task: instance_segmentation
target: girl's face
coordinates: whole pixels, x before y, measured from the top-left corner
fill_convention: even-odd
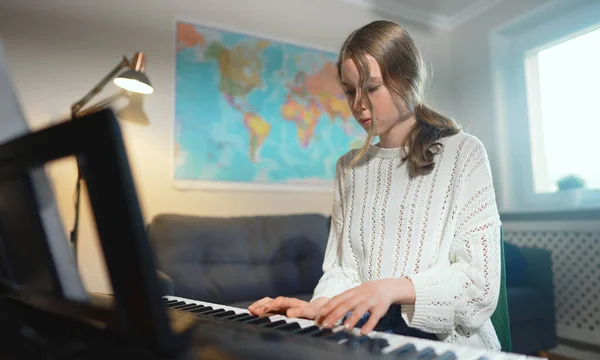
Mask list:
[[[372,115],[362,101],[360,92],[361,85],[359,81],[360,77],[359,72],[353,60],[349,59],[343,62],[341,66],[341,82],[345,92],[348,103],[355,118],[362,127],[368,132],[372,130],[373,135],[380,136],[389,132],[392,128],[403,120],[411,116],[411,114],[405,101],[401,98],[393,95],[389,89],[384,85],[379,64],[372,56],[367,55],[366,59],[369,66],[370,78],[368,84],[368,95],[377,120],[376,128],[372,128]]]

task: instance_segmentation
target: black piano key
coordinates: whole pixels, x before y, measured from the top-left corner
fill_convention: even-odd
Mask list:
[[[446,351],[437,357],[436,360],[456,360],[457,358],[456,354],[454,352],[450,351]]]
[[[226,311],[223,309],[216,309],[211,311],[203,313],[201,315],[210,316],[224,312]]]
[[[351,336],[344,344],[345,347],[351,349],[357,349],[364,346],[368,345],[371,341],[369,337],[365,335],[360,335],[362,336]]]
[[[246,315],[248,316],[239,318],[233,320],[231,320],[235,322],[246,323],[259,319],[260,317],[256,315],[248,314]]]
[[[170,306],[174,306],[182,304],[188,304],[185,301],[177,300],[173,302],[170,302],[169,304]]]
[[[296,330],[301,329],[300,325],[297,323],[293,322],[285,325],[284,326],[276,327],[277,330],[285,331],[286,332],[292,332]]]
[[[171,306],[170,309],[179,309],[191,306],[195,306],[192,304],[182,303],[184,304],[174,305],[176,306]]]
[[[179,301],[175,300],[164,299],[164,304],[170,304],[178,302]]]
[[[245,319],[248,319],[253,317],[253,315],[246,313],[241,313],[233,315],[232,315],[225,317],[224,317],[221,319],[232,321],[237,321]]]
[[[179,307],[176,309],[181,310],[186,310],[188,309],[197,307],[197,305],[195,304],[188,304],[185,306]]]
[[[427,347],[408,358],[410,359],[419,360],[432,360],[436,358],[437,356],[434,349],[431,347]]]
[[[185,309],[186,312],[195,312],[197,310],[204,309],[207,307],[203,305],[195,305],[195,306],[188,308]]]
[[[344,339],[348,339],[353,336],[353,335],[347,332],[348,331],[343,331],[338,331],[328,336],[323,337],[328,340],[337,341],[343,340]]]
[[[367,348],[370,353],[376,354],[381,353],[382,350],[389,346],[389,343],[387,339],[383,338],[372,338]]]
[[[287,321],[285,324],[281,324],[272,326],[269,328],[279,330],[284,327],[288,325]]]
[[[369,337],[365,335],[360,335],[362,336],[357,337],[357,342],[360,344],[365,344],[371,341],[372,339]]]
[[[188,304],[182,301],[177,301],[173,303],[166,304],[166,307],[171,308],[175,306],[178,306]]]
[[[195,303],[193,303],[189,305],[193,305],[195,307],[206,307],[206,305],[199,304]]]
[[[213,307],[207,306],[206,307],[192,311],[189,311],[198,315],[204,314],[211,311],[214,311]]]
[[[416,354],[417,351],[415,346],[414,345],[409,343],[402,346],[388,353],[389,356],[393,356],[400,357],[406,356],[407,357],[413,354]]]
[[[313,337],[322,338],[326,337],[332,334],[333,333],[332,329],[328,328],[324,328],[320,330],[319,333],[312,335]]]
[[[264,324],[262,324],[259,326],[266,328],[275,328],[279,326],[281,326],[286,324],[288,323],[284,320],[279,320],[277,321]]]
[[[235,315],[235,312],[231,310],[223,312],[217,314],[213,316],[217,318],[222,318],[227,317],[233,315]]]
[[[259,325],[266,324],[271,322],[271,320],[267,317],[259,318],[261,317],[255,317],[257,318],[250,320],[242,321],[240,322],[254,325]]]
[[[300,335],[312,336],[312,335],[317,333],[321,331],[319,327],[315,325],[313,325],[305,328],[301,328],[291,332]]]

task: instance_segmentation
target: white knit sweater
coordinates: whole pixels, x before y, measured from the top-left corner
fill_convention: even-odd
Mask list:
[[[415,305],[402,305],[403,317],[409,326],[437,335],[441,341],[499,351],[500,345],[490,318],[496,307],[500,285],[500,223],[487,154],[483,144],[474,136],[461,132],[456,135],[442,139],[443,149],[436,157],[434,170],[430,174],[409,179],[407,164],[401,160],[404,152],[402,148],[386,149],[371,145],[364,159],[351,170],[348,165],[356,150],[350,151],[337,161],[331,229],[323,265],[324,273],[314,291],[313,298],[335,296],[366,281],[384,278],[407,277],[411,279],[416,291]]]

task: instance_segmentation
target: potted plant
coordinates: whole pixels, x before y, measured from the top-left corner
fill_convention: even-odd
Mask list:
[[[580,204],[582,195],[582,191],[585,187],[585,183],[584,179],[579,176],[572,174],[573,175],[568,175],[562,178],[557,182],[558,188],[560,192],[564,192],[569,203],[576,206]]]

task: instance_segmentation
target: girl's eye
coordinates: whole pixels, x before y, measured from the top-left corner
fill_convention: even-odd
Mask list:
[[[355,96],[355,90],[347,90],[344,92],[346,96]],[[377,90],[380,86],[381,85],[373,85],[375,86],[370,86],[368,89],[369,92],[373,92]]]

